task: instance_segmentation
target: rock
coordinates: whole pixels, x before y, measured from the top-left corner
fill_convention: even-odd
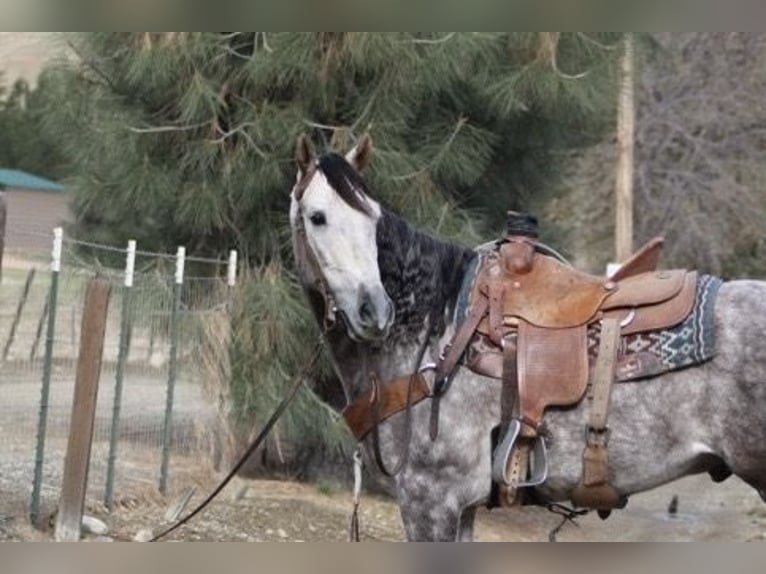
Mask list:
[[[148,542],[154,537],[152,529],[148,528],[140,529],[136,534],[133,539],[136,542]]]
[[[109,532],[109,527],[101,520],[91,516],[83,515],[82,520],[82,529],[84,534],[91,534],[95,536],[106,536]]]
[[[92,540],[94,541],[92,542],[114,542],[114,539],[108,536],[98,536]]]
[[[287,533],[284,529],[280,528],[281,529],[278,529],[277,533],[280,538],[284,539],[288,538],[288,534]]]

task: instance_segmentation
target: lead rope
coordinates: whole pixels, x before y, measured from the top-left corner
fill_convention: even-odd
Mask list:
[[[374,423],[371,433],[373,446],[373,456],[380,471],[387,477],[393,477],[399,473],[409,459],[410,445],[412,433],[412,394],[413,380],[418,372],[429,343],[434,331],[434,323],[429,313],[428,320],[428,327],[424,341],[418,352],[413,375],[409,378],[405,412],[405,439],[404,450],[400,455],[393,469],[389,470],[384,463],[379,441],[380,407],[380,393],[378,377],[374,372],[369,375],[373,386],[371,399],[373,407]],[[353,456],[354,477],[353,508],[350,520],[349,535],[349,542],[359,542],[359,511],[362,483],[362,470],[363,466],[361,448],[361,444],[359,442]],[[365,352],[362,357],[363,372],[367,372],[367,355]]]
[[[362,486],[362,475],[363,465],[361,447],[357,446],[353,455],[354,482],[353,497],[353,508],[350,522],[349,537],[349,542],[360,542],[359,509]]]
[[[549,542],[557,542],[557,536],[565,524],[570,523],[579,528],[579,524],[576,522],[576,518],[583,516],[591,511],[588,509],[574,509],[562,504],[556,503],[550,503],[546,505],[547,510],[562,517],[560,523],[549,532],[548,538]]]
[[[393,478],[401,471],[409,460],[410,446],[412,435],[412,398],[413,382],[420,369],[421,364],[435,328],[434,322],[429,312],[428,319],[428,325],[424,341],[418,351],[415,364],[408,382],[405,409],[404,445],[403,450],[393,468],[389,470],[385,465],[380,447],[380,438],[379,427],[381,420],[381,407],[379,381],[376,373],[370,373],[373,393],[371,398],[373,417],[373,424],[371,435],[375,460],[380,470],[386,477]],[[366,371],[367,365],[367,357],[365,353],[363,365]]]
[[[213,491],[192,511],[171,526],[152,538],[149,542],[155,542],[171,533],[190,520],[205,508],[223,489],[244,465],[255,450],[259,447],[292,400],[303,383],[306,376],[313,368],[320,355],[322,342],[320,337],[308,362],[295,378],[285,397],[271,416],[245,453],[241,457],[232,469]]]

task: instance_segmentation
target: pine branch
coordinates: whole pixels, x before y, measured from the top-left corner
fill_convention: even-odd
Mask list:
[[[248,142],[254,151],[264,160],[269,160],[270,156],[258,146],[249,133],[247,133],[246,128],[251,127],[257,127],[256,122],[245,122],[236,127],[225,132],[222,132],[220,137],[210,141],[216,144],[221,144],[231,137],[238,134],[243,136]]]
[[[577,36],[589,43],[594,45],[601,49],[609,51],[614,51],[619,49],[620,45],[619,41],[614,44],[610,45],[604,44],[600,42],[586,33],[582,32],[577,32]]]
[[[452,39],[456,34],[455,32],[451,32],[439,38],[434,39],[424,38],[413,38],[408,40],[409,43],[416,44],[427,44],[431,45],[444,43]]]
[[[416,177],[425,173],[437,165],[441,159],[448,150],[462,129],[466,124],[468,120],[464,117],[460,117],[456,123],[455,127],[444,143],[434,157],[425,165],[421,168],[415,171],[405,174],[392,177],[396,181],[403,181],[415,178]]]
[[[207,126],[211,123],[207,121],[195,124],[187,125],[177,125],[153,126],[142,128],[131,126],[127,126],[127,129],[132,132],[141,134],[150,133],[182,132],[191,131]]]

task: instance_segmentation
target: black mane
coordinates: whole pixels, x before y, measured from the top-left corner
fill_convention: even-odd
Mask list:
[[[365,194],[370,195],[366,183],[359,173],[349,164],[343,156],[335,153],[328,153],[321,156],[318,161],[318,168],[325,176],[332,187],[345,203],[357,211],[370,215],[371,213],[369,204],[359,190]]]
[[[384,287],[395,305],[396,317],[391,333],[394,339],[415,337],[423,331],[427,315],[431,315],[436,334],[443,334],[448,318],[453,314],[465,273],[476,254],[473,250],[456,244],[438,240],[414,228],[403,219],[389,211],[384,209],[377,225],[378,263]]]

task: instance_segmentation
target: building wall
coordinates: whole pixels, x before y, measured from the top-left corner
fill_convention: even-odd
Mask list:
[[[4,191],[7,207],[6,239],[5,247],[8,252],[18,256],[35,255],[51,248],[52,232],[53,228],[71,220],[68,205],[68,195],[64,192],[47,192],[31,190],[9,188]]]

